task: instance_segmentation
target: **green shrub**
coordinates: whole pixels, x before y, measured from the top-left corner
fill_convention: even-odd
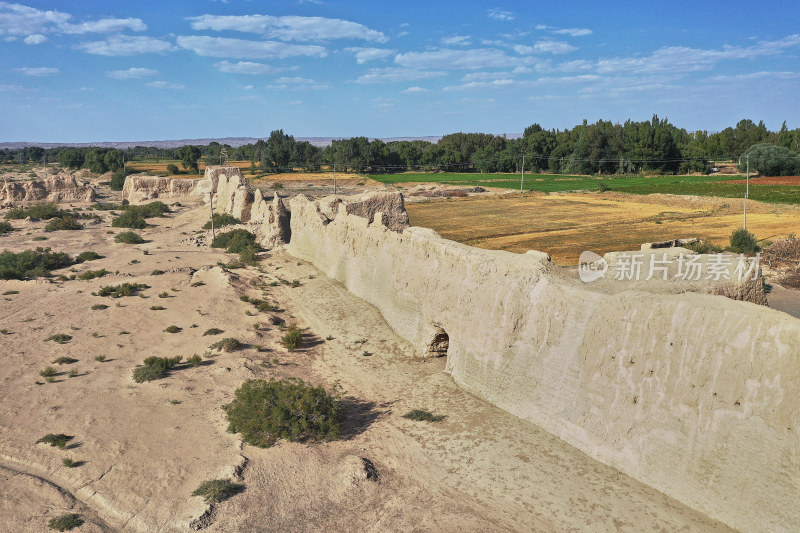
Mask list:
[[[175,325],[169,325],[165,330],[165,332],[172,333],[177,333],[183,330],[179,327]]]
[[[58,373],[57,369],[51,366],[47,366],[44,370],[40,371],[40,376],[46,378],[55,377]]]
[[[701,240],[697,242],[684,245],[684,247],[693,251],[699,254],[716,254],[722,252],[722,248],[704,240]]]
[[[104,362],[106,359],[106,355],[99,355],[95,357],[95,360],[98,362]]]
[[[9,220],[22,219],[28,217],[47,220],[58,217],[62,217],[71,215],[69,211],[59,209],[56,203],[44,203],[30,206],[26,208],[19,207],[10,209],[5,215],[5,219]]]
[[[130,296],[137,294],[140,291],[150,287],[144,284],[126,282],[122,284],[113,286],[103,286],[98,290],[97,295],[104,297],[109,296],[115,298]]]
[[[194,354],[193,356],[188,359],[187,360],[187,364],[188,364],[193,367],[197,367],[201,365],[202,365],[202,358],[199,354]]]
[[[142,205],[127,205],[123,207],[125,211],[141,218],[161,217],[170,212],[169,206],[159,200]]]
[[[134,212],[130,211],[126,211],[112,220],[112,227],[119,227],[137,229],[143,229],[147,227],[147,223],[145,219]]]
[[[19,291],[15,290],[7,290],[2,293],[3,296],[19,294]]]
[[[110,188],[115,191],[119,191],[123,190],[126,177],[125,169],[121,169],[114,172],[111,179],[110,184]]]
[[[86,251],[79,254],[75,259],[75,263],[81,263],[102,258],[103,256],[93,251]]]
[[[47,341],[52,341],[58,344],[64,344],[71,340],[73,337],[67,334],[59,333],[60,334],[55,334],[44,340]]]
[[[434,415],[428,411],[417,409],[407,412],[403,417],[411,420],[418,421],[437,422],[442,420],[446,417],[443,415]]]
[[[108,211],[115,210],[124,208],[120,204],[108,203],[96,203],[90,208],[92,209],[102,211]]]
[[[171,163],[166,166],[166,170],[168,174],[173,175],[175,175],[179,173],[179,169],[178,169],[177,165]]]
[[[70,530],[74,528],[79,527],[83,524],[83,520],[79,514],[72,513],[68,513],[55,518],[50,519],[47,526],[51,529],[56,530],[61,532]]]
[[[158,305],[154,305],[150,307],[150,310],[158,311],[159,310],[165,310],[166,308],[162,306]]]
[[[205,481],[191,494],[194,496],[202,496],[207,504],[218,503],[227,499],[239,493],[244,489],[244,485],[233,483],[227,480],[218,479]]]
[[[341,431],[341,410],[338,398],[330,394],[321,386],[315,387],[297,378],[289,378],[280,381],[249,380],[236,390],[234,400],[223,407],[229,422],[228,430],[233,433],[240,433],[243,441],[255,446],[269,447],[281,438],[292,441],[324,441],[338,438]]]
[[[182,357],[178,356],[170,358],[152,356],[147,358],[143,361],[143,365],[134,369],[133,374],[134,381],[138,383],[160,379],[166,376],[169,371],[181,362]]]
[[[239,261],[247,265],[254,266],[258,264],[257,254],[259,250],[254,246],[248,246],[239,252]]]
[[[225,248],[228,253],[239,253],[249,247],[258,248],[255,241],[256,237],[253,233],[243,229],[237,229],[231,231],[219,234],[213,240],[211,246],[217,248]]]
[[[216,349],[225,352],[230,352],[238,350],[242,348],[243,344],[235,338],[225,338],[209,346],[212,349]]]
[[[165,271],[156,269],[157,270],[153,270],[150,275],[152,276],[163,275]]]
[[[96,304],[92,306],[91,305],[91,310],[103,310],[108,308],[109,306],[105,304]]]
[[[74,230],[81,230],[85,227],[78,222],[73,216],[66,216],[62,218],[51,218],[45,227],[45,231]]]
[[[118,243],[133,244],[141,244],[145,242],[141,236],[134,232],[130,231],[126,231],[116,235],[114,240]]]
[[[73,358],[68,356],[62,356],[57,358],[52,362],[55,364],[72,364],[78,362],[78,359]]]
[[[58,447],[60,449],[65,449],[68,442],[74,438],[73,436],[69,436],[64,434],[48,434],[36,441],[36,443],[44,443],[54,447]]]
[[[288,329],[288,331],[281,339],[283,344],[287,349],[288,351],[292,352],[300,346],[302,342],[302,332],[295,324],[291,324]]]
[[[10,223],[6,222],[0,222],[0,235],[3,234],[9,233],[13,231],[13,227]]]
[[[216,328],[210,328],[203,333],[203,336],[220,334],[224,332],[223,330]]]
[[[78,466],[78,462],[75,461],[71,458],[63,458],[62,461],[62,465],[67,468],[72,468],[76,466]]]
[[[0,255],[0,279],[23,279],[28,277],[43,276],[49,275],[51,270],[62,268],[74,264],[73,260],[68,254],[61,252],[51,252],[50,248],[36,248],[36,250],[27,250],[20,252],[3,251]]]
[[[111,272],[104,269],[99,270],[88,270],[78,275],[78,279],[83,280],[88,280],[103,277]]]
[[[745,254],[758,252],[761,249],[756,240],[755,236],[744,228],[736,229],[731,235],[730,240],[730,246],[729,248],[731,252]]]
[[[235,217],[226,213],[218,214],[220,213],[215,213],[212,217],[213,221],[213,225],[215,229],[230,225],[241,224],[241,221]],[[211,219],[204,224],[203,229],[211,229]]]

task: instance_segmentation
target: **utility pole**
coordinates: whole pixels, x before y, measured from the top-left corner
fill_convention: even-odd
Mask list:
[[[521,194],[523,192],[524,176],[524,170],[525,154],[523,151],[522,156],[521,179],[520,190]]]
[[[334,196],[338,195],[337,194],[337,189],[336,170],[336,163],[335,160],[333,164],[334,180]]]
[[[746,190],[744,200],[744,228],[746,231],[747,202],[749,195],[749,153],[746,157]]]
[[[215,232],[213,214],[214,216],[213,205],[213,178],[211,181],[212,185],[212,190],[210,191],[210,195],[211,221],[212,241],[212,243],[215,238]]]

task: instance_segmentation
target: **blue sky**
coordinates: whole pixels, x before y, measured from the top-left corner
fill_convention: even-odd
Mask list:
[[[316,0],[290,1],[203,0],[83,1],[0,2],[0,141],[87,142],[242,136],[264,137],[275,128],[297,136],[422,136],[464,131],[512,134],[537,121],[545,128],[569,128],[584,120],[647,120],[655,113],[686,129],[720,130],[743,118],[762,120],[775,131],[785,119],[790,128],[800,127],[800,5],[799,1],[586,2],[353,1]]]

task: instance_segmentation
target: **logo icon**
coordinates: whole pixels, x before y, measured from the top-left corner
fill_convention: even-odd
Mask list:
[[[590,251],[583,251],[579,258],[578,273],[581,280],[587,284],[603,277],[607,271],[609,267],[608,263],[599,255]]]

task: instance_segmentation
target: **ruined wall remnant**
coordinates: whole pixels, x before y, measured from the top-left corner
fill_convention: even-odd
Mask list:
[[[447,370],[459,385],[513,414],[530,421],[595,458],[742,532],[800,530],[800,433],[800,320],[760,305],[697,292],[682,293],[668,284],[582,284],[574,273],[554,266],[546,254],[533,251],[523,254],[478,249],[444,239],[430,229],[412,227],[392,232],[376,212],[370,220],[347,212],[327,198],[314,202],[300,195],[290,201],[292,237],[287,251],[309,262],[379,309],[390,326],[415,346],[421,355],[443,349],[443,331],[447,336]]]
[[[193,190],[199,180],[195,179],[175,178],[143,175],[131,175],[126,177],[122,193],[122,199],[132,204],[138,204],[156,200],[174,199],[187,197]]]
[[[42,179],[38,179],[27,181],[18,181],[4,180],[0,181],[0,206],[22,205],[45,202],[64,202],[86,203],[95,201],[95,189],[86,181],[77,179],[72,175],[64,173]]]

